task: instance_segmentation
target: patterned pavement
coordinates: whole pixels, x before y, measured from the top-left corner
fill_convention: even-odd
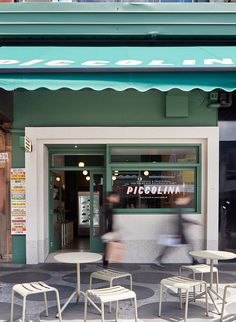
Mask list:
[[[167,265],[161,268],[153,264],[114,264],[110,267],[130,272],[133,276],[134,291],[136,292],[138,301],[138,312],[140,322],[178,322],[183,321],[183,311],[179,309],[177,294],[170,290],[164,294],[163,315],[161,318],[157,317],[159,294],[159,283],[161,279],[177,274],[179,265]],[[60,295],[61,303],[64,303],[74,289],[76,284],[76,267],[72,264],[44,263],[46,264],[30,265],[0,264],[0,322],[4,322],[9,321],[12,286],[16,283],[39,281],[43,281],[58,288]],[[55,322],[59,320],[55,318],[56,312],[56,303],[53,295],[48,295],[49,305],[49,317],[45,317],[44,312],[44,304],[42,295],[36,295],[29,297],[27,304],[27,322],[41,322],[48,321]],[[205,317],[204,304],[204,298],[189,304],[189,322],[215,322],[220,321],[219,316],[211,312],[209,317]],[[236,283],[236,263],[223,263],[218,266],[220,274],[220,293],[223,293],[224,284],[232,283]],[[79,322],[83,321],[83,298],[81,298],[80,303],[75,303],[75,299],[66,309],[63,313],[63,322]],[[225,322],[236,322],[236,289],[229,290],[229,298],[225,313]],[[90,273],[101,268],[98,264],[81,265],[81,288],[85,291],[88,287],[89,277]],[[122,302],[120,306],[120,321],[124,321],[133,320],[133,308],[129,302]],[[91,305],[89,308],[88,320],[93,322],[100,321],[100,316]],[[15,308],[14,321],[20,321],[21,315],[21,300],[17,297]],[[110,314],[106,309],[105,318],[106,321],[115,321],[114,308]],[[105,287],[107,283],[96,281],[93,287]],[[119,283],[128,287],[128,280],[125,279]],[[210,311],[213,311],[213,306],[210,301]]]

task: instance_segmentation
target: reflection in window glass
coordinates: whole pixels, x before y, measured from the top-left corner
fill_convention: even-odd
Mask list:
[[[154,163],[163,162],[174,163],[193,162],[197,162],[197,151],[196,147],[173,147],[175,148],[169,147],[130,147],[126,148],[120,147],[115,147],[111,149],[111,162],[150,162]]]
[[[113,190],[121,195],[121,201],[120,208],[176,208],[175,201],[179,196],[188,196],[191,198],[191,202],[187,206],[187,208],[195,208],[195,169],[188,169],[184,170],[165,170],[153,171],[149,170],[143,171],[114,171],[112,178],[113,180]]]

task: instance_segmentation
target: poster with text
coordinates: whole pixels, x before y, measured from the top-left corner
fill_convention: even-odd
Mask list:
[[[25,169],[23,168],[12,168],[11,171],[11,234],[14,235],[22,235],[26,234],[26,208],[25,185]]]

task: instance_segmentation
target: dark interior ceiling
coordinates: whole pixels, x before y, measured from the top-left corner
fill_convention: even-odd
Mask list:
[[[64,46],[62,45],[71,46],[199,46],[210,45],[215,46],[220,45],[231,46],[236,45],[236,37],[201,37],[196,36],[194,37],[181,37],[161,36],[163,37],[152,35],[154,36],[149,35],[147,36],[129,36],[131,37],[124,36],[116,37],[118,36],[82,37],[70,37],[66,36],[62,37],[39,37],[41,36],[31,38],[27,37],[6,37],[0,36],[0,45],[3,46],[40,46]]]
[[[236,92],[235,90],[232,94],[232,106],[227,108],[219,108],[218,111],[218,120],[221,121],[235,121],[236,119]]]

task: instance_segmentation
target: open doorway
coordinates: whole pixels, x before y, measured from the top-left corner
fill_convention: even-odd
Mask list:
[[[49,251],[50,253],[62,250],[89,251],[103,251],[103,246],[100,237],[102,233],[102,211],[105,192],[105,175],[104,168],[100,166],[104,164],[103,156],[93,155],[87,156],[83,156],[83,162],[79,161],[82,157],[69,155],[67,159],[76,158],[76,161],[66,160],[67,164],[77,163],[77,167],[70,166],[58,167],[50,169],[49,214]]]

